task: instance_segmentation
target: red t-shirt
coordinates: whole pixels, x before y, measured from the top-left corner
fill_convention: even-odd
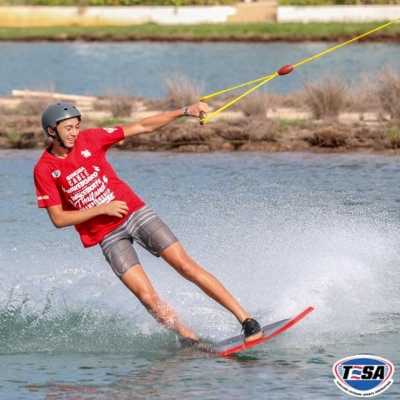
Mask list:
[[[116,200],[125,201],[129,208],[127,216],[120,218],[104,215],[98,216],[75,226],[79,234],[84,247],[88,247],[98,244],[109,233],[124,222],[129,215],[140,208],[145,204],[133,191],[128,185],[119,178],[112,167],[106,159],[106,151],[114,144],[124,139],[124,133],[121,127],[113,128],[97,128],[80,132],[71,151],[65,159],[58,158],[49,153],[52,143],[48,146],[34,168],[34,179],[39,209],[62,204],[63,210],[84,210],[98,205]]]

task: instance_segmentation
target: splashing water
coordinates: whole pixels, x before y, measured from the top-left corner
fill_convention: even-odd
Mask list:
[[[311,304],[316,310],[296,328],[296,334],[287,333],[284,347],[309,347],[351,342],[362,336],[398,331],[399,251],[397,241],[399,229],[390,204],[375,201],[374,194],[353,189],[355,182],[362,186],[366,175],[358,174],[369,164],[358,158],[354,169],[350,159],[326,162],[302,156],[296,158],[231,155],[189,157],[114,154],[117,171],[138,191],[172,228],[188,251],[200,264],[217,276],[242,304],[264,324],[293,316]],[[153,349],[176,345],[175,336],[158,325],[113,274],[97,248],[83,250],[73,229],[57,231],[50,225],[44,212],[36,209],[32,197],[27,197],[32,188],[27,177],[19,186],[8,185],[14,197],[29,198],[17,220],[11,202],[6,206],[2,237],[8,228],[16,233],[7,237],[0,255],[3,268],[0,290],[1,353],[69,351],[84,352],[103,351],[124,353],[128,341],[136,348]],[[240,327],[232,316],[191,284],[185,281],[163,262],[138,249],[141,261],[162,298],[171,304],[186,322],[203,337],[217,341],[240,332]],[[331,165],[353,172],[345,178]],[[14,173],[8,170],[2,177],[11,181]],[[134,179],[125,171],[132,170],[136,171]],[[367,178],[379,180],[384,185],[380,176]],[[329,185],[325,178],[329,174]]]

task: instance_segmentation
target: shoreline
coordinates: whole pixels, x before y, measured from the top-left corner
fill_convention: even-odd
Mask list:
[[[31,43],[50,42],[102,42],[106,43],[123,42],[159,42],[176,43],[180,42],[195,43],[267,43],[299,43],[325,42],[329,43],[344,42],[352,39],[352,36],[334,35],[322,39],[309,37],[294,38],[280,37],[270,37],[258,36],[243,38],[223,38],[219,37],[203,38],[185,38],[179,37],[157,38],[151,36],[129,37],[96,37],[92,35],[87,35],[75,37],[71,37],[62,35],[57,38],[49,37],[45,38],[41,37],[15,38],[7,39],[0,38],[0,42],[12,42],[16,43],[21,42]],[[364,38],[357,41],[361,43],[400,43],[400,33],[392,36],[383,35],[373,38]]]
[[[19,42],[38,42],[45,41],[68,42],[76,41],[91,42],[125,42],[129,41],[158,42],[192,42],[196,43],[209,42],[265,43],[276,42],[344,42],[371,31],[379,26],[379,24],[365,23],[352,24],[346,23],[310,23],[306,24],[294,23],[254,23],[186,25],[160,25],[148,23],[149,24],[126,26],[59,26],[39,28],[35,27],[19,28],[10,28],[0,27],[0,41]],[[400,43],[400,24],[395,24],[358,39],[359,42]]]
[[[390,118],[384,118],[379,110],[343,110],[338,118],[322,119],[313,119],[310,110],[297,106],[292,102],[293,94],[271,98],[273,106],[268,109],[266,115],[246,117],[241,109],[233,107],[201,126],[196,118],[182,118],[167,126],[153,133],[128,139],[120,143],[116,147],[123,150],[136,151],[166,151],[190,153],[251,151],[266,152],[298,152],[327,153],[366,152],[380,154],[400,154],[396,141],[391,141],[388,131],[393,122]],[[0,111],[2,115],[2,123],[0,127],[0,149],[43,149],[49,142],[42,131],[40,120],[42,110],[50,103],[58,101],[73,102],[82,111],[83,117],[81,125],[82,130],[92,127],[110,127],[125,124],[172,109],[165,100],[134,99],[134,108],[130,115],[123,117],[115,117],[111,114],[108,101],[94,97],[43,93],[39,95],[21,91],[19,95],[0,98]]]

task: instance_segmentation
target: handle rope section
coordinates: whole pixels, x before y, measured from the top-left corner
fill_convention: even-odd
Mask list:
[[[270,75],[259,78],[233,87],[203,96],[200,100],[201,101],[244,87],[255,83],[260,82],[255,86],[210,114],[205,117],[200,116],[200,124],[204,125],[206,121],[224,110],[234,104],[241,99],[254,91],[277,76],[289,74],[292,70],[309,62],[341,48],[375,32],[400,21],[400,17],[395,19],[369,31],[347,41],[317,54],[304,60],[292,65],[286,65],[282,67],[276,72]]]
[[[271,75],[266,79],[254,87],[250,89],[236,98],[226,104],[207,116],[208,117],[202,118],[200,120],[200,124],[203,125],[208,120],[215,115],[229,107],[241,99],[254,91],[278,75],[278,73],[276,73]],[[204,97],[199,101],[203,101],[205,98],[214,97],[212,96],[207,96],[209,97]]]

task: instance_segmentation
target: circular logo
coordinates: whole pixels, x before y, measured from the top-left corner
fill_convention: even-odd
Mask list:
[[[358,355],[350,357],[344,358],[338,361],[333,367],[333,372],[336,378],[335,383],[340,389],[350,395],[358,397],[374,396],[382,393],[390,387],[393,382],[392,378],[394,371],[394,367],[391,362],[383,358],[370,355]]]

